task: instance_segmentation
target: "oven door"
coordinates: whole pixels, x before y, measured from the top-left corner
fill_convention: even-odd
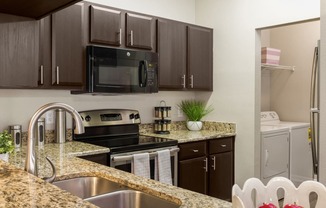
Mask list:
[[[131,166],[133,155],[134,154],[136,154],[148,152],[150,157],[150,175],[151,179],[155,180],[155,175],[154,177],[155,169],[155,158],[157,155],[156,151],[167,149],[167,147],[163,148],[139,151],[124,153],[117,153],[119,154],[111,153],[110,156],[110,162],[109,166],[121,170],[132,173],[131,172]],[[172,146],[174,147],[169,147],[171,158],[171,167],[172,183],[176,186],[177,186],[178,180],[177,178],[178,174],[178,154],[179,148],[176,146]]]
[[[117,49],[92,46],[88,46],[87,51],[88,56],[87,71],[87,90],[92,92],[113,93],[149,93],[158,92],[157,75],[157,61],[158,57],[156,53],[140,51]]]

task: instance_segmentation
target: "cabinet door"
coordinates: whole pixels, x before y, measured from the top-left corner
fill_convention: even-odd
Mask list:
[[[188,38],[188,77],[187,84],[188,88],[198,90],[206,90],[213,91],[213,33],[212,29],[205,28],[197,26],[188,26],[188,32],[187,30]]]
[[[179,183],[179,187],[194,191],[205,194],[207,193],[207,158],[205,157],[201,157],[199,158],[191,159],[187,160],[179,161],[179,175],[178,179]]]
[[[154,23],[155,23],[152,17],[147,16],[143,16],[130,13],[126,13],[126,46],[129,47],[144,49],[152,50],[153,48],[153,36],[155,32]]]
[[[104,8],[96,6],[90,6],[90,42],[93,43],[106,44],[114,46],[120,46],[121,44],[122,39],[121,20],[121,11],[109,9]]]
[[[159,85],[160,89],[182,89],[186,88],[186,55],[187,43],[186,39],[187,35],[186,33],[187,29],[185,24],[179,23],[174,21],[164,20],[157,20],[157,50],[160,55],[159,58]]]
[[[3,87],[14,88],[37,87],[38,73],[38,52],[39,54],[38,45],[38,21],[28,19],[20,17],[2,14],[0,14],[0,86]]]
[[[233,167],[234,169],[233,160],[233,152],[226,152],[222,153],[216,154],[209,156],[209,168],[210,166],[209,175],[209,189],[208,194],[211,196],[219,198],[225,200],[231,201],[232,189],[232,187],[234,183],[234,172]]]
[[[84,26],[83,15],[83,3],[79,3],[53,14],[52,17],[52,84],[55,86],[81,86],[83,81],[84,63],[85,58],[84,57],[83,24]]]
[[[41,88],[51,88],[52,84],[51,85],[52,76],[52,72],[51,47],[52,49],[51,42],[51,16],[48,16],[44,18],[40,20],[39,19],[40,25],[40,29],[39,27],[40,33],[40,39],[39,48],[40,52],[39,57],[39,68],[38,87]]]

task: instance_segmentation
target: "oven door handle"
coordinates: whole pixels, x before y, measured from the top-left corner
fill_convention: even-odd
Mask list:
[[[133,159],[133,155],[131,154],[132,155],[118,156],[112,156],[111,160],[114,162],[129,161],[131,161]],[[180,149],[177,147],[175,148],[170,149],[170,154],[172,155],[178,152],[179,152]],[[154,152],[150,152],[149,155],[150,158],[153,157],[157,156],[157,152],[156,151]]]

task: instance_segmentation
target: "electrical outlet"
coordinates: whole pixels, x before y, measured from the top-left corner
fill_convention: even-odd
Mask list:
[[[180,107],[178,107],[177,110],[177,117],[184,117],[183,111],[182,111]]]

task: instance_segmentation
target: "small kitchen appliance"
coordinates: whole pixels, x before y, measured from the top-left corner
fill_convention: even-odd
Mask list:
[[[11,133],[15,148],[17,149],[21,148],[22,144],[22,125],[11,125],[9,126],[10,132]]]
[[[87,46],[86,86],[86,91],[72,91],[71,94],[88,93],[99,94],[106,93],[154,93],[158,92],[158,54],[153,52],[113,48],[94,46]]]
[[[73,140],[110,148],[110,153],[103,159],[95,161],[105,165],[129,172],[131,172],[131,165],[134,154],[145,153],[149,153],[150,161],[150,177],[154,180],[155,168],[155,159],[159,150],[170,150],[172,179],[174,185],[177,185],[177,177],[178,153],[179,149],[177,146],[177,140],[155,137],[145,136],[139,135],[139,125],[141,121],[139,113],[137,110],[118,109],[105,109],[101,110],[92,110],[79,112],[82,118],[86,133],[78,135],[73,133]]]

